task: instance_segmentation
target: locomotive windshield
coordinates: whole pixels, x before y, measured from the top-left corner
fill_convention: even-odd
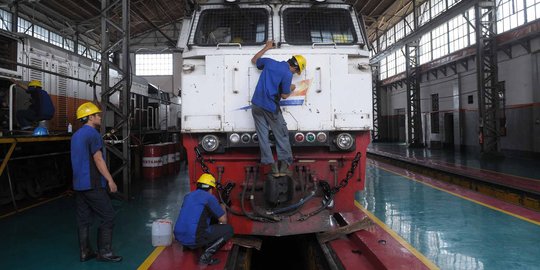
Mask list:
[[[356,44],[357,38],[354,26],[350,16],[350,12],[344,9],[332,8],[290,8],[285,10],[283,17],[285,39],[287,43],[297,45],[310,45],[314,43],[334,43],[338,45]]]
[[[254,45],[263,44],[267,38],[268,18],[268,12],[264,9],[246,9],[231,8],[227,9],[213,9],[205,10],[201,13],[194,41],[195,45],[204,46],[214,46],[221,43],[239,43],[245,45]]]

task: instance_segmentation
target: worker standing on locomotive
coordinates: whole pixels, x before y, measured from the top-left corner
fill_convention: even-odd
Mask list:
[[[219,263],[219,259],[211,257],[233,236],[233,229],[231,225],[227,224],[227,215],[225,205],[220,205],[216,197],[212,195],[213,191],[216,187],[216,180],[211,174],[205,173],[200,176],[197,182],[197,189],[185,195],[179,215],[174,228],[174,234],[176,239],[184,246],[193,249],[205,246],[205,250],[198,261],[202,264],[213,265]],[[212,217],[218,220],[219,224],[211,224]]]
[[[101,124],[101,111],[97,106],[90,102],[86,102],[77,109],[76,116],[84,125],[73,134],[71,141],[71,158],[73,173],[73,188],[76,192],[76,206],[80,252],[80,261],[83,262],[91,259],[97,256],[97,260],[108,262],[119,262],[123,258],[112,253],[112,235],[115,213],[108,193],[106,189],[107,184],[112,193],[117,192],[117,186],[112,177],[107,167],[102,150],[104,146],[102,138],[100,134],[97,130]],[[102,221],[98,228],[98,253],[96,254],[92,249],[90,243],[89,231],[93,216],[99,217]]]
[[[30,105],[27,109],[19,110],[16,113],[18,123],[21,130],[28,130],[32,128],[32,123],[36,121],[45,120],[50,120],[54,115],[55,109],[50,96],[46,91],[42,89],[42,82],[38,80],[33,80],[28,83],[28,85],[25,85],[18,81],[12,79],[12,82],[16,84],[21,88],[25,90],[31,96]]]
[[[252,113],[259,140],[259,146],[261,154],[261,164],[266,165],[270,164],[273,176],[277,177],[291,174],[289,166],[293,161],[287,126],[282,114],[279,104],[280,100],[288,98],[296,87],[292,82],[292,77],[294,73],[300,75],[306,66],[306,59],[301,55],[295,55],[287,61],[277,61],[270,58],[262,58],[263,54],[274,47],[274,41],[266,41],[265,47],[255,54],[251,61],[258,69],[262,71],[257,84],[251,101]],[[280,165],[274,161],[269,138],[269,132],[271,129],[275,138],[277,155]]]

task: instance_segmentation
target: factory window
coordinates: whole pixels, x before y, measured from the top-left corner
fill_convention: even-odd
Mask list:
[[[405,33],[405,28],[404,24],[405,24],[404,20],[401,20],[394,26],[395,30],[395,41],[399,41],[400,40],[404,37]]]
[[[12,29],[12,24],[11,19],[12,21],[12,16],[10,12],[5,11],[1,9],[0,10],[0,29],[8,31],[11,31]]]
[[[387,72],[387,76],[390,77],[396,75],[396,68],[395,70],[396,64],[396,58],[395,56],[396,52],[392,52],[394,53],[389,54],[387,58],[387,67],[386,65]]]
[[[30,35],[32,35],[32,24],[28,21],[24,19],[19,17],[18,20],[18,32],[24,33]]]
[[[446,0],[431,0],[431,19],[435,18],[446,10]]]
[[[427,23],[431,18],[430,16],[429,3],[430,5],[429,1],[427,1],[420,5],[419,9],[418,10],[418,25],[419,27]]]
[[[527,22],[529,22],[540,18],[540,0],[526,0],[526,6]]]
[[[462,0],[447,0],[448,2],[448,9],[449,9],[456,4]]]
[[[432,31],[432,59],[437,59],[447,54],[448,54],[448,38],[447,34],[448,32],[448,28],[446,23],[445,23],[440,26],[436,28]]]
[[[474,102],[474,96],[473,95],[469,95],[467,96],[468,100],[468,104],[473,104]]]
[[[427,34],[423,36],[420,40],[419,46],[420,58],[420,63],[418,64],[423,64],[428,62],[432,60],[431,53],[432,52],[431,45],[431,33],[427,33]]]
[[[38,25],[34,25],[34,37],[42,40],[45,41],[49,42],[49,30],[46,29]]]
[[[85,56],[86,58],[87,54],[87,47],[82,44],[79,44],[78,47],[78,54],[82,56]]]
[[[380,61],[380,80],[383,80],[387,78],[387,61],[386,57]]]
[[[72,51],[74,50],[74,41],[69,39],[64,39],[63,48],[67,50]]]
[[[498,0],[499,5],[497,8],[497,18],[498,22],[497,24],[497,28],[498,34],[512,29],[518,26],[523,24],[525,20],[524,11],[524,0]]]
[[[388,47],[395,43],[395,39],[394,28],[395,27],[389,28],[385,34],[387,38],[386,43],[387,41],[387,47]]]
[[[382,34],[380,38],[379,39],[379,43],[380,49],[381,51],[385,50],[387,46],[386,45],[386,34]]]
[[[199,17],[199,21],[193,42],[197,45],[206,46],[214,46],[225,43],[239,43],[243,45],[255,45],[264,43],[267,38],[268,13],[265,9],[259,8],[242,9],[236,8],[230,9],[220,9],[204,10]]]
[[[46,29],[40,26],[36,25],[34,25],[34,32],[33,36],[41,40],[48,42],[49,40],[49,30]]]
[[[410,34],[415,30],[414,19],[414,13],[410,13],[410,14],[406,16],[404,21],[405,27],[405,35],[409,35]]]
[[[136,75],[142,76],[165,75],[173,75],[173,58],[172,54],[136,54]]]
[[[448,33],[450,42],[449,47],[449,53],[451,53],[469,46],[475,42],[468,42],[470,41],[469,36],[472,32],[472,37],[474,41],[474,29],[468,22],[464,15],[460,15],[455,17],[448,22],[448,26],[449,30]],[[471,9],[465,13],[464,13],[470,20],[474,21],[474,11],[475,10]]]
[[[292,44],[301,45],[317,43],[352,44],[357,43],[357,38],[354,26],[352,21],[350,12],[346,9],[332,8],[290,8],[285,10],[283,17],[285,39],[287,43]]]
[[[57,46],[62,47],[63,43],[63,37],[58,34],[54,33],[55,32],[50,32],[50,43]]]
[[[396,74],[398,74],[406,71],[406,61],[405,57],[404,52],[403,50],[400,50],[396,51],[396,62],[395,60],[396,66]]]
[[[89,49],[88,57],[92,59],[92,60],[99,61],[100,61],[101,57],[100,58],[100,53],[98,51],[91,49]]]

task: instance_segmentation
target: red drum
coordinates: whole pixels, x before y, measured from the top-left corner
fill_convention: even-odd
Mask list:
[[[182,147],[180,143],[179,142],[175,142],[177,143],[174,143],[175,159],[175,165],[174,167],[175,173],[179,173],[180,172],[181,162],[181,154],[180,152]]]
[[[175,144],[171,142],[169,142],[168,144],[167,142],[168,150],[168,173],[169,175],[173,175],[175,172],[176,161],[175,160]]]
[[[161,143],[157,145],[159,145],[161,149],[162,164],[161,173],[162,171],[162,176],[164,176],[168,175],[168,151],[169,151],[167,143]]]
[[[143,173],[143,178],[152,180],[156,179],[162,176],[162,148],[158,145],[152,144],[150,145],[145,145],[144,148],[142,161]]]

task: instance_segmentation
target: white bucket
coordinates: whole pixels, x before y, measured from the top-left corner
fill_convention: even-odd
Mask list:
[[[170,220],[166,219],[160,219],[155,221],[154,221],[152,225],[152,245],[155,246],[167,246],[171,245],[172,241],[172,223]]]

